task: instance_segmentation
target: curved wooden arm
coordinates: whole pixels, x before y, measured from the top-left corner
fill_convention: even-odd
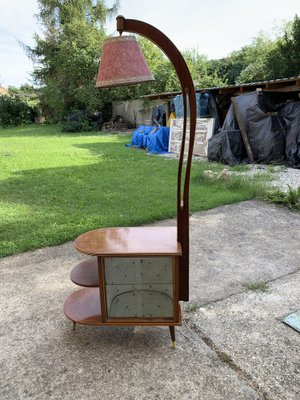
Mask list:
[[[184,59],[177,48],[170,39],[159,30],[151,25],[138,20],[126,19],[122,16],[117,16],[117,29],[121,35],[124,31],[140,34],[150,40],[160,48],[167,56],[173,65],[180,81],[183,99],[184,109],[183,134],[179,161],[177,183],[177,240],[181,243],[182,249],[182,256],[180,259],[179,271],[180,277],[180,285],[179,294],[180,300],[188,301],[189,297],[189,193],[190,175],[193,151],[196,121],[196,101],[195,90],[191,75]],[[190,113],[190,129],[188,154],[184,172],[184,167],[183,169],[186,140],[187,114],[188,108],[187,102],[188,100]]]

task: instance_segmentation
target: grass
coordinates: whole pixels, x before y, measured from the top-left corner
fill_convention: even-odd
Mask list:
[[[246,290],[250,291],[261,292],[265,292],[267,291],[269,287],[267,283],[265,282],[247,282],[242,285]]]
[[[217,353],[221,361],[227,364],[232,364],[233,362],[232,357],[226,353],[221,351]]]
[[[270,192],[271,193],[266,193],[265,198],[268,201],[270,201],[276,204],[282,205],[294,210],[300,210],[300,186],[296,189],[292,188],[289,184],[288,186],[288,191],[284,192],[278,189]]]
[[[78,234],[91,229],[107,226],[134,226],[176,216],[176,186],[177,160],[148,155],[143,151],[124,147],[130,140],[130,135],[110,135],[93,132],[84,135],[76,134],[62,134],[57,126],[27,126],[19,128],[0,129],[0,257],[32,249],[59,244],[75,238]],[[238,176],[234,176],[227,180],[217,179],[208,179],[204,174],[204,170],[222,171],[223,166],[215,163],[195,162],[192,168],[190,202],[191,211],[203,210],[252,198],[263,194],[263,178],[255,179]]]
[[[193,303],[188,303],[187,305],[186,303],[184,310],[186,311],[184,312],[191,313],[196,312],[198,310],[199,306],[197,304]]]

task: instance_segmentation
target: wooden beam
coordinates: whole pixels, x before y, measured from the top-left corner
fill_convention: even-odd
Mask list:
[[[300,90],[300,86],[294,85],[292,86],[288,86],[277,88],[275,87],[271,88],[269,87],[263,90],[267,92],[268,91],[281,93],[294,92],[299,92]]]
[[[225,88],[227,87],[223,88],[220,88],[219,90],[219,94],[233,94],[237,92],[238,90],[239,92],[239,88],[235,87],[227,88],[229,87]]]

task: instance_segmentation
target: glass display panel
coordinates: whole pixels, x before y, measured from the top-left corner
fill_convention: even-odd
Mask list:
[[[104,259],[106,294],[107,313],[109,317],[160,318],[158,317],[172,318],[174,314],[173,305],[173,278],[172,257],[131,258],[116,258],[108,257]]]

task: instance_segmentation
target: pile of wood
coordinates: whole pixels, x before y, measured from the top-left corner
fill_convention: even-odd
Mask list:
[[[109,131],[107,132],[127,130],[132,127],[126,122],[122,116],[118,115],[114,116],[111,116],[113,117],[108,122],[104,123],[102,127],[102,131]]]

